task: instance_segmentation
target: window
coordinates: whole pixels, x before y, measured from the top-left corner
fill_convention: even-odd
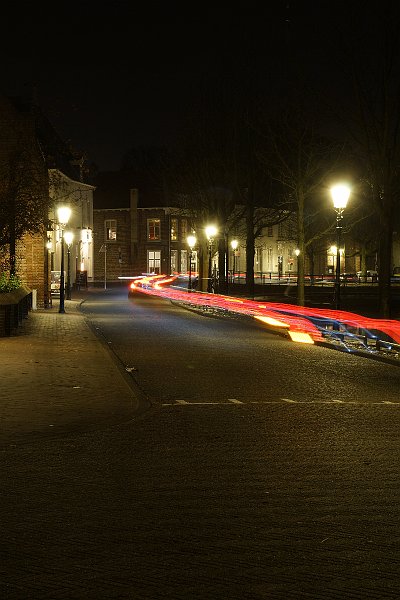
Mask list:
[[[181,250],[181,272],[182,274],[186,274],[187,273],[188,261],[188,254],[187,250]]]
[[[147,239],[150,240],[160,240],[160,219],[148,219],[147,222]]]
[[[171,241],[176,241],[178,238],[178,219],[176,218],[171,218],[171,229],[170,236]]]
[[[160,274],[161,256],[161,252],[159,251],[148,251],[148,272],[151,273]]]
[[[186,242],[187,234],[188,236],[187,230],[188,232],[187,223],[187,219],[181,219],[181,239]]]
[[[267,270],[270,272],[274,271],[273,270],[273,252],[272,247],[269,247],[267,250]]]
[[[273,237],[273,227],[268,227],[267,230],[267,236],[269,237]]]
[[[176,250],[171,250],[171,258],[170,273],[172,274],[177,273],[177,269],[178,251]]]
[[[255,268],[256,272],[258,272],[262,270],[262,250],[260,247],[256,247],[255,250]]]
[[[105,220],[105,240],[108,241],[115,241],[117,238],[117,222],[114,218],[109,220]]]

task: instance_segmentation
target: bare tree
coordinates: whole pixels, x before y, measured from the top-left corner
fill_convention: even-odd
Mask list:
[[[297,243],[299,251],[297,297],[298,304],[303,306],[305,302],[305,262],[307,251],[312,248],[316,241],[326,236],[333,228],[333,224],[327,217],[326,193],[329,181],[338,170],[343,150],[343,148],[315,133],[314,126],[300,112],[292,107],[290,111],[285,112],[266,124],[264,149],[260,149],[259,158],[264,167],[274,181],[280,186],[281,204],[287,211],[297,214]]]
[[[47,172],[43,158],[37,145],[23,137],[19,141],[18,146],[6,155],[2,154],[2,160],[0,164],[0,246],[8,251],[9,257],[9,268],[10,274],[15,274],[17,269],[16,262],[16,243],[27,233],[33,234],[44,232],[50,205],[47,180]]]
[[[379,301],[381,315],[389,318],[391,311],[391,285],[393,228],[400,202],[400,47],[398,42],[400,34],[400,11],[397,3],[383,1],[369,5],[367,10],[357,11],[356,18],[358,26],[350,32],[342,31],[343,42],[340,46],[343,55],[338,54],[338,62],[341,58],[342,73],[347,75],[347,90],[345,103],[336,98],[335,105],[330,107],[330,112],[341,129],[343,137],[347,136],[359,161],[363,166],[361,182],[372,203],[377,217],[376,222],[377,237],[379,241],[378,252],[379,276]],[[345,21],[354,23],[350,15]]]

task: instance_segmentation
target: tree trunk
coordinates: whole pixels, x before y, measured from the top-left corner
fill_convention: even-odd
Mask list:
[[[383,318],[390,318],[391,314],[391,274],[392,252],[392,246],[393,228],[390,222],[382,223],[381,221],[381,230],[379,238],[379,309]]]
[[[199,246],[198,265],[199,270],[198,277],[198,284],[197,289],[203,292],[207,292],[208,284],[208,247],[203,244]]]
[[[218,239],[218,279],[216,291],[221,294],[226,294],[227,292],[226,261],[227,259],[227,249],[225,236]]]
[[[305,272],[305,242],[304,219],[304,196],[302,192],[299,192],[298,197],[297,225],[298,231],[298,248],[300,252],[298,258],[298,268],[297,291],[297,302],[299,306],[305,306],[305,300],[304,276]]]
[[[254,207],[250,202],[246,209],[246,282],[247,293],[251,299],[254,299],[255,292],[254,279],[254,262],[255,248],[254,225]]]

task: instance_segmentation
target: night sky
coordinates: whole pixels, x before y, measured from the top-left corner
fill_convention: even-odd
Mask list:
[[[236,78],[236,88],[242,95],[248,94],[247,84],[253,75],[265,82],[266,98],[269,89],[285,79],[289,45],[297,60],[307,67],[305,77],[329,87],[329,81],[341,73],[334,55],[338,27],[344,21],[353,29],[358,26],[357,6],[363,6],[364,21],[372,17],[364,3],[342,3],[271,0],[267,2],[210,3],[148,2],[138,5],[134,2],[56,2],[53,7],[30,3],[17,3],[7,10],[0,42],[2,70],[2,93],[20,96],[35,92],[36,100],[61,136],[79,150],[86,152],[89,162],[95,163],[100,170],[118,170],[123,155],[129,148],[148,145],[165,146],[173,144],[184,121],[206,89]]]

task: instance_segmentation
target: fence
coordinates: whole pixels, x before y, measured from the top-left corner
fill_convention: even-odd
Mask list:
[[[4,337],[12,335],[22,323],[23,319],[27,317],[29,312],[32,308],[32,291],[22,287],[11,292],[4,292],[0,293],[0,337]]]

